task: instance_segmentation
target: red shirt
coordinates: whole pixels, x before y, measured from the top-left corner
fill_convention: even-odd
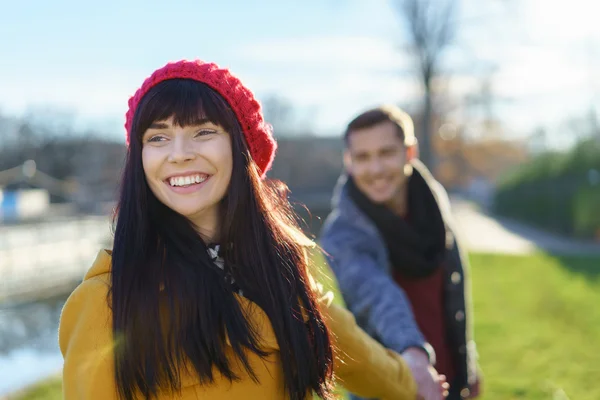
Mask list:
[[[427,277],[423,278],[406,278],[395,272],[393,276],[398,285],[404,290],[411,304],[417,325],[427,340],[435,350],[436,356],[436,363],[435,367],[438,373],[446,375],[447,381],[451,382],[454,377],[454,368],[451,349],[448,342],[445,316],[444,311],[444,273],[443,268],[439,267],[434,273]]]

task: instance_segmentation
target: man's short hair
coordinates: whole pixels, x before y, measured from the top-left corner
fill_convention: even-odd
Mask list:
[[[353,119],[348,125],[344,134],[344,139],[347,145],[351,133],[355,131],[372,127],[387,121],[394,123],[398,128],[398,135],[407,147],[415,145],[417,141],[414,132],[414,127],[412,119],[409,115],[398,107],[393,105],[381,105],[381,106],[365,111]]]

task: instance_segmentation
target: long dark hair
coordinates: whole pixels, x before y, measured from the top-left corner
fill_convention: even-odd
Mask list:
[[[181,388],[180,375],[185,365],[193,367],[201,383],[214,382],[213,368],[231,381],[238,380],[225,351],[227,337],[236,356],[252,379],[257,379],[249,363],[246,349],[262,357],[267,355],[227,281],[215,269],[207,252],[207,246],[188,219],[162,204],[149,189],[143,170],[141,137],[151,123],[174,116],[174,123],[185,126],[206,118],[229,132],[232,144],[233,170],[229,187],[220,207],[220,244],[227,271],[264,311],[269,318],[279,344],[286,389],[293,400],[304,399],[310,391],[324,398],[331,398],[332,349],[328,332],[310,286],[303,246],[308,239],[302,234],[280,183],[260,179],[260,173],[250,154],[234,112],[219,94],[204,84],[187,79],[173,79],[158,84],[145,95],[136,111],[116,210],[110,299],[113,315],[115,377],[120,397],[129,400],[139,394],[151,399],[164,389],[177,391]]]

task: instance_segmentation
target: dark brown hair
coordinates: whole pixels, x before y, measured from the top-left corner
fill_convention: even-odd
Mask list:
[[[398,135],[407,147],[415,144],[416,140],[414,134],[414,129],[412,120],[409,115],[396,106],[383,105],[364,112],[355,117],[348,125],[344,133],[344,139],[347,146],[350,133],[363,129],[370,128],[385,122],[391,122],[396,126]]]

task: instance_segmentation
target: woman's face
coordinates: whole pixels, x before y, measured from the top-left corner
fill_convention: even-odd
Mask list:
[[[191,220],[198,228],[201,233],[210,237],[218,234],[217,227],[218,205],[226,194],[231,178],[233,161],[230,134],[219,126],[207,121],[201,121],[197,124],[183,127],[173,124],[173,117],[165,120],[153,122],[144,133],[142,139],[142,159],[144,172],[150,189],[159,200],[168,207]]]

